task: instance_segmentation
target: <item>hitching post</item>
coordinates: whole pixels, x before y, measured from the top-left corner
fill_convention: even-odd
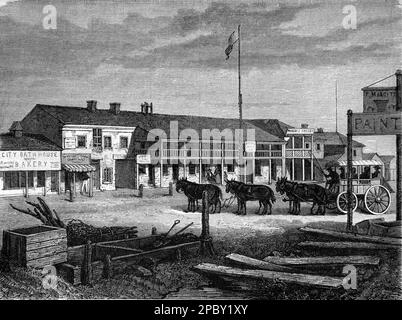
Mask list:
[[[209,204],[208,191],[204,190],[202,194],[202,230],[200,238],[200,254],[202,255],[206,254],[210,255],[214,255],[215,254],[212,242],[212,237],[210,236],[209,229]]]
[[[353,222],[353,218],[352,197],[352,191],[353,193],[352,186],[352,139],[353,135],[352,128],[352,118],[353,112],[349,109],[347,113],[347,231],[352,231]]]

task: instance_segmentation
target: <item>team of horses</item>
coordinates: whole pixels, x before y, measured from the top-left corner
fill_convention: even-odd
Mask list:
[[[325,214],[325,206],[328,200],[328,193],[325,188],[317,184],[309,184],[290,181],[285,177],[279,178],[276,182],[276,192],[287,197],[282,200],[289,202],[289,214],[297,215],[300,214],[300,204],[303,202],[312,202],[310,214]],[[246,203],[249,201],[259,201],[259,207],[256,213],[261,215],[272,214],[272,207],[276,200],[274,192],[269,186],[260,184],[249,184],[234,180],[228,180],[226,175],[224,179],[226,184],[225,191],[237,199],[237,209],[234,213],[240,215],[247,215]],[[203,192],[207,191],[209,205],[211,213],[220,213],[222,206],[222,202],[223,198],[221,189],[216,184],[200,184],[187,180],[187,178],[181,178],[176,183],[176,190],[178,193],[183,192],[188,199],[188,206],[187,211],[194,212],[199,209],[198,200],[202,200]],[[315,212],[314,207],[318,207]]]

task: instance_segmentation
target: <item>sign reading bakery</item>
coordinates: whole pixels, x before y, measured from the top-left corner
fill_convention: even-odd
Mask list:
[[[61,156],[59,151],[0,151],[0,171],[36,171],[61,170]]]

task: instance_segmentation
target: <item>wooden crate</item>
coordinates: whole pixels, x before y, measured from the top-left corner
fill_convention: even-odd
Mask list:
[[[57,263],[62,263],[67,261],[67,235],[65,229],[42,225],[32,227],[3,231],[3,254],[11,261],[15,263],[19,266],[40,268],[49,265],[53,265]]]

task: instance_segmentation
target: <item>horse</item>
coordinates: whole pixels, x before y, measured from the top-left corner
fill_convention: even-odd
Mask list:
[[[276,183],[276,190],[281,194],[286,194],[290,203],[289,208],[289,213],[298,215],[300,212],[300,202],[313,202],[310,213],[314,214],[313,210],[316,205],[319,205],[315,213],[316,214],[322,213],[320,214],[325,215],[325,205],[328,199],[328,195],[326,189],[319,185],[315,184],[297,183],[299,182],[288,181],[286,177],[278,179]],[[291,206],[293,203],[293,208],[291,211]]]
[[[260,214],[261,206],[263,206],[263,210],[261,215],[266,215],[269,207],[269,214],[272,214],[272,205],[276,200],[274,193],[271,188],[265,185],[246,184],[242,182],[231,180],[230,181],[225,178],[226,186],[226,192],[234,194],[238,200],[238,210],[234,213],[242,215],[246,215],[246,201],[259,201],[259,208],[255,214]],[[244,209],[244,211],[241,210]]]
[[[221,207],[222,191],[218,186],[210,184],[198,184],[194,182],[188,181],[187,178],[182,178],[177,181],[176,186],[176,190],[179,194],[182,190],[188,199],[188,211],[196,212],[195,203],[197,203],[197,210],[198,208],[198,200],[201,200],[203,195],[203,191],[207,190],[208,197],[208,201],[213,208],[210,213],[216,213],[217,207],[219,208],[217,213],[220,213]]]

